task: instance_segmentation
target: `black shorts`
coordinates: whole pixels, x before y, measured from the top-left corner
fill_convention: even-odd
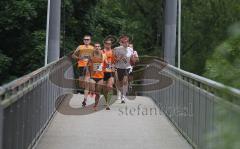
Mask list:
[[[128,76],[130,71],[130,68],[126,69],[123,69],[117,68],[118,80],[121,81],[123,80],[124,76]]]
[[[98,82],[104,78],[90,78],[93,80],[97,83]]]
[[[79,69],[79,75],[80,77],[84,77],[86,74],[88,70],[88,68],[86,67],[78,67]]]
[[[104,81],[108,81],[110,79],[108,78],[114,77],[114,76],[113,72],[105,72],[104,75]]]

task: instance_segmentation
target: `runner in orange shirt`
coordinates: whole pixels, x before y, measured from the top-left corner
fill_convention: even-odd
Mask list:
[[[106,110],[110,110],[110,106],[109,108],[111,98],[113,93],[113,89],[114,79],[114,75],[113,62],[114,64],[113,52],[111,48],[112,42],[110,39],[108,39],[104,41],[104,49],[102,50],[106,57],[105,61],[104,62],[104,82],[105,86],[103,90],[104,90],[104,95],[106,102]]]
[[[100,98],[100,94],[101,94],[103,84],[104,72],[103,67],[105,59],[105,55],[103,54],[101,50],[97,49],[93,52],[93,54],[89,62],[90,78],[90,90],[91,92],[95,92],[96,96],[95,97],[95,103],[94,107],[93,107],[95,111],[97,110],[97,106]],[[96,43],[95,46],[97,45]]]
[[[82,102],[82,106],[85,106],[88,94],[89,91],[87,89],[89,84],[88,84],[90,77],[87,64],[94,50],[94,48],[91,44],[90,46],[91,40],[91,36],[89,35],[85,35],[83,39],[84,45],[79,45],[75,51],[74,52],[72,56],[72,57],[78,61],[78,68],[80,73],[79,78],[79,83],[80,87],[84,88],[84,101]]]

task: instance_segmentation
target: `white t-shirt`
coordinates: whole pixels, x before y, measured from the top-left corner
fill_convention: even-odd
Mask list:
[[[116,57],[123,57],[123,58],[115,63],[115,66],[116,68],[125,69],[131,68],[130,60],[133,55],[133,49],[129,47],[125,48],[123,46],[119,46],[119,47],[114,48],[114,53]]]

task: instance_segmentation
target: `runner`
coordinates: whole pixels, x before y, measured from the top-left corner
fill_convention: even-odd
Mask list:
[[[133,49],[127,46],[129,46],[129,37],[124,35],[120,37],[120,46],[115,48],[114,50],[114,54],[116,61],[115,66],[117,69],[117,79],[116,84],[118,87],[121,93],[119,97],[118,95],[118,100],[119,98],[121,99],[121,103],[125,103],[126,95],[126,94],[128,90],[128,77],[131,67],[130,61],[135,62],[135,59],[133,55]]]
[[[94,51],[92,56],[89,62],[90,76],[91,76],[90,83],[90,91],[95,93],[96,94],[95,99],[95,103],[94,107],[93,107],[95,111],[97,110],[97,106],[99,101],[102,88],[103,84],[104,73],[103,69],[103,65],[105,58],[105,56],[97,47],[95,51]],[[96,46],[101,44],[95,44],[95,48]]]
[[[91,44],[90,46],[91,40],[91,36],[89,35],[85,35],[83,39],[84,45],[79,45],[73,54],[72,57],[78,61],[78,68],[80,73],[79,76],[79,85],[80,87],[85,89],[84,92],[84,99],[82,103],[83,108],[85,105],[86,107],[86,102],[88,94],[88,90],[87,89],[89,85],[90,74],[89,73],[88,69],[87,64],[93,52],[94,48]]]
[[[94,50],[102,51],[101,50],[101,44],[98,42],[97,41],[94,45]],[[91,91],[89,91],[88,95],[91,95],[89,96],[94,97],[95,95],[95,93]]]
[[[133,57],[135,58],[135,62],[131,61],[131,67],[128,79],[129,84],[128,82],[129,85],[128,88],[130,90],[132,90],[132,86],[133,76],[133,71],[135,66],[138,61],[139,63],[139,58],[138,54],[136,50],[135,51],[132,43],[130,43],[129,46],[132,50],[133,48]]]
[[[113,63],[113,52],[111,48],[112,42],[110,39],[108,39],[104,41],[104,45],[103,54],[105,54],[106,58],[104,62],[104,85],[105,83],[104,91],[104,95],[106,102],[106,110],[110,110],[110,106],[109,108],[111,98],[113,93],[113,88],[114,80]]]

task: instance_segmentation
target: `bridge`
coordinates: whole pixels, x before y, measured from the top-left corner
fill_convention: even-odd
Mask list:
[[[134,84],[136,94],[141,96],[131,97],[124,106],[114,96],[111,104],[112,110],[108,111],[103,110],[104,102],[100,103],[98,111],[92,111],[93,98],[88,101],[88,107],[84,108],[80,106],[82,95],[76,93],[74,76],[71,58],[66,56],[58,60],[53,62],[44,67],[3,86],[0,96],[1,98],[1,125],[3,128],[1,134],[2,143],[4,149],[16,149],[35,148],[39,149],[52,148],[119,148],[182,148],[211,148],[212,144],[207,141],[206,136],[213,136],[216,132],[220,134],[224,123],[219,123],[218,119],[220,118],[233,124],[237,123],[236,119],[239,115],[239,106],[235,105],[239,102],[239,90],[228,88],[221,84],[182,70],[158,60],[155,60],[148,64],[142,65],[141,74],[142,85]],[[231,103],[227,98],[226,94],[231,96]]]
[[[94,99],[90,98],[87,103],[87,107],[83,108],[81,104],[83,97],[78,91],[77,82],[74,75],[73,62],[69,54],[59,59],[59,28],[60,19],[51,20],[53,14],[50,13],[49,20],[50,22],[48,28],[49,32],[48,41],[46,46],[49,53],[46,57],[46,65],[43,67],[33,72],[2,86],[0,90],[0,148],[7,149],[29,149],[33,148],[40,149],[111,148],[142,148],[187,149],[194,148],[207,149],[211,149],[217,146],[225,147],[224,140],[226,135],[231,139],[237,139],[235,135],[239,131],[240,101],[240,90],[226,86],[222,84],[175,67],[175,49],[172,43],[175,45],[176,29],[170,30],[176,26],[175,20],[176,14],[166,10],[167,19],[165,26],[165,47],[165,62],[153,57],[147,57],[151,60],[142,63],[138,65],[139,69],[134,72],[135,81],[132,87],[131,95],[125,104],[121,104],[113,95],[111,102],[111,110],[107,112],[104,108],[104,97],[102,97],[97,111],[92,110]],[[49,9],[56,14],[60,15],[57,7],[61,8],[59,4],[53,6],[54,2]],[[166,7],[171,11],[171,6],[175,7],[178,6],[167,2]]]

